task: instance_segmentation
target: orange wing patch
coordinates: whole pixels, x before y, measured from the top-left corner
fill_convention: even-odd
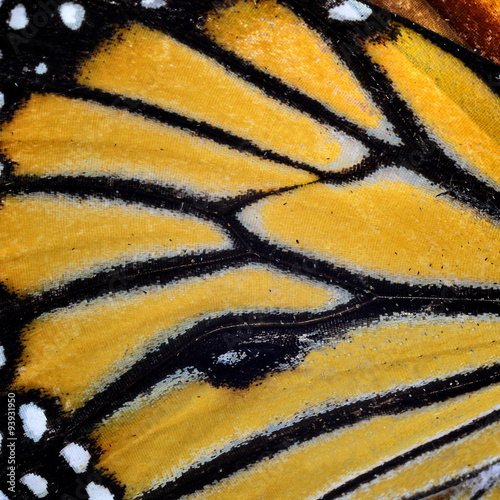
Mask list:
[[[241,0],[225,9],[219,9],[208,16],[205,27],[209,35],[225,49],[232,51],[261,69],[281,79],[288,84],[322,103],[335,112],[390,143],[399,143],[391,126],[349,69],[321,37],[301,19],[290,10],[272,0],[261,1],[257,3]]]
[[[471,70],[464,63],[438,47],[429,40],[405,27],[396,25],[398,31],[394,39],[383,37],[377,41],[368,42],[365,48],[374,61],[382,67],[394,84],[395,88],[408,103],[425,126],[430,136],[436,138],[446,153],[463,168],[497,189],[500,187],[500,98]]]
[[[129,112],[89,102],[53,95],[33,95],[30,99],[0,131],[0,141],[4,151],[15,164],[15,173],[20,176],[31,175],[46,177],[59,175],[92,177],[103,176],[124,179],[132,179],[176,188],[182,192],[215,200],[243,195],[252,192],[268,191],[308,183],[317,179],[316,175],[256,157],[206,139],[198,137],[187,131],[160,123]]]
[[[230,249],[233,245],[227,235],[217,224],[167,210],[153,209],[137,204],[95,199],[82,199],[64,195],[35,194],[23,196],[7,196],[0,211],[0,238],[5,242],[0,251],[0,279],[9,290],[20,295],[42,292],[59,286],[75,279],[89,277],[95,273],[119,265],[162,257],[171,257],[205,250]]]
[[[391,169],[381,171],[365,180],[339,186],[315,184],[262,200],[244,209],[238,217],[248,230],[280,247],[330,262],[356,272],[360,271],[374,277],[387,279],[397,283],[462,285],[467,286],[498,287],[500,280],[498,257],[500,250],[500,230],[497,223],[483,216],[473,209],[439,196],[440,190],[424,179],[404,169]]]
[[[500,358],[500,346],[495,342],[500,320],[483,317],[437,317],[411,316],[400,318],[385,318],[373,326],[353,328],[345,340],[309,353],[296,369],[270,375],[246,389],[236,390],[224,387],[216,388],[196,375],[186,378],[182,373],[167,381],[148,397],[140,398],[97,427],[93,436],[103,453],[100,465],[113,473],[127,487],[128,497],[172,480],[184,470],[210,459],[253,437],[268,432],[277,426],[288,424],[314,414],[320,418],[322,412],[346,403],[422,384],[426,381],[471,371],[481,366],[496,364]],[[477,402],[487,410],[498,393],[497,387],[490,396],[479,395]],[[473,418],[477,413],[477,406],[471,405],[464,415],[458,412],[459,418]],[[129,464],[137,456],[142,457],[132,472]],[[423,419],[432,419],[432,413],[424,413]],[[425,438],[418,433],[409,441]],[[352,450],[346,447],[345,461]],[[453,427],[454,418],[444,425]],[[167,452],[171,449],[177,449],[175,456]]]
[[[319,123],[311,117],[273,99],[256,87],[232,74],[217,62],[164,34],[138,25],[124,30],[113,40],[105,45],[88,61],[82,66],[78,79],[79,83],[95,88],[143,100],[200,121],[204,121],[249,140],[265,150],[272,150],[293,160],[305,163],[324,171],[337,171],[349,168],[360,161],[367,152],[364,146],[344,133]],[[178,67],[190,67],[189,71],[178,71]]]

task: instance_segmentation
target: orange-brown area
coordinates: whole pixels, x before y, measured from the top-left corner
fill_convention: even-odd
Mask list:
[[[500,65],[500,0],[428,0],[429,2],[443,18],[445,18],[449,24],[468,45],[478,53]]]
[[[375,4],[389,11],[411,20],[433,31],[458,43],[464,43],[459,36],[449,24],[449,19],[444,19],[432,5],[426,0],[370,0]],[[444,4],[440,1],[434,3]]]
[[[370,0],[376,5],[407,18],[437,33],[465,46],[496,63],[500,65],[500,0]]]

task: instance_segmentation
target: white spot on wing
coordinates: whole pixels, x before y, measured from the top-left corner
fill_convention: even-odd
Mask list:
[[[79,29],[82,24],[85,15],[85,11],[84,7],[79,4],[68,2],[59,6],[59,13],[62,20],[65,25],[69,28],[73,30]]]
[[[5,98],[3,93],[1,91],[0,93],[0,108],[2,108],[4,106],[5,102]]]
[[[11,28],[17,30],[23,29],[27,26],[29,22],[27,16],[26,8],[21,4],[19,4],[12,9],[10,19],[8,23]]]
[[[500,476],[500,464],[498,463],[487,469],[482,471],[478,476],[470,481],[471,491],[471,498],[476,498],[476,494],[482,491],[491,488],[499,480]]]
[[[9,500],[7,496],[0,490],[0,500]]]
[[[141,5],[146,8],[151,8],[155,9],[158,8],[165,6],[166,2],[166,0],[141,0]]]
[[[244,352],[229,351],[225,353],[218,356],[217,361],[218,364],[228,365],[232,366],[237,364],[243,359],[247,357],[247,354]]]
[[[112,500],[115,498],[108,489],[102,486],[96,484],[92,482],[92,483],[88,484],[86,488],[87,493],[89,497],[89,500]]]
[[[47,429],[47,419],[44,411],[33,403],[21,405],[19,410],[19,414],[22,421],[25,434],[35,442],[39,441],[44,433]]]
[[[66,461],[76,473],[81,473],[86,471],[89,461],[91,457],[89,452],[82,447],[82,446],[75,443],[71,443],[62,449],[60,453]]]
[[[42,498],[48,495],[48,491],[47,486],[48,485],[47,480],[35,474],[30,473],[24,476],[20,480],[20,482],[28,487],[33,493],[37,498]]]
[[[372,10],[366,5],[362,3],[355,0],[348,0],[340,5],[329,9],[329,17],[334,20],[341,21],[362,21],[368,18],[372,14]]]
[[[0,368],[4,366],[6,362],[6,359],[4,350],[3,346],[0,346]],[[0,162],[0,174],[1,174],[3,170],[3,166]]]
[[[48,69],[46,64],[42,62],[43,63],[39,63],[35,68],[35,72],[38,74],[43,74],[47,72],[47,68]]]

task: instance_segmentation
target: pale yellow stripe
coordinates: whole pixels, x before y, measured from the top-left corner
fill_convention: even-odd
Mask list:
[[[394,470],[368,485],[357,490],[351,494],[339,497],[343,500],[394,499],[406,498],[417,493],[425,491],[451,480],[459,478],[500,460],[500,423],[497,422],[483,429],[443,447],[436,451],[428,453]]]
[[[23,196],[6,196],[0,213],[0,280],[10,291],[20,295],[48,290],[78,278],[90,277],[97,272],[113,266],[153,258],[181,255],[187,253],[231,248],[232,244],[225,233],[214,223],[166,210],[152,209],[136,204],[94,199],[83,199],[62,195],[35,194]]]
[[[315,175],[245,154],[207,139],[199,138],[184,130],[164,125],[131,113],[93,103],[52,95],[35,95],[29,100],[0,131],[0,144],[4,152],[14,163],[15,173],[19,175],[51,176],[58,175],[109,176],[171,186],[195,195],[203,195],[214,199],[239,196],[251,191],[268,191],[311,182],[317,179]]]
[[[334,171],[350,167],[361,159],[366,151],[361,144],[333,129],[322,125],[310,117],[274,100],[254,86],[241,79],[210,58],[176,41],[168,35],[137,25],[119,32],[115,38],[101,47],[81,68],[78,77],[78,83],[91,87],[140,99],[198,120],[204,121],[252,141],[265,150],[271,150],[295,160],[308,163],[323,170]]]
[[[475,210],[439,195],[441,190],[403,169],[387,169],[365,180],[340,186],[315,184],[262,200],[243,210],[239,216],[244,225],[263,239],[284,248],[327,261],[355,272],[361,272],[376,278],[384,278],[396,282],[493,287],[498,287],[500,282],[500,230],[498,224]]]
[[[422,36],[405,27],[397,25],[398,29],[397,37],[384,37],[366,44],[366,50],[373,60],[382,67],[394,84],[396,89],[415,111],[432,135],[437,137],[451,153],[455,157],[471,172],[496,187],[500,187],[500,98],[477,76],[460,61],[450,54],[444,51]]]
[[[336,287],[330,287],[274,271],[262,266],[246,266],[242,268],[177,282],[169,286],[145,288],[132,292],[108,296],[46,314],[29,325],[22,335],[24,349],[21,363],[15,383],[16,388],[24,390],[42,388],[53,397],[59,398],[65,410],[69,411],[79,407],[144,356],[146,352],[176,336],[203,319],[226,313],[246,311],[279,311],[296,312],[331,308],[348,299],[350,295]]]
[[[499,405],[500,388],[496,386],[480,392],[398,415],[382,416],[327,434],[291,448],[271,458],[266,459],[199,492],[185,497],[193,500],[232,499],[264,499],[295,500],[299,498],[319,498],[329,491],[362,474],[416,447],[454,430]],[[289,484],[293,476],[293,489]]]
[[[246,389],[236,390],[223,387],[216,388],[201,379],[187,382],[158,398],[134,406],[99,426],[93,436],[103,452],[100,465],[112,471],[119,481],[127,485],[129,491],[142,491],[174,477],[182,470],[235,445],[258,433],[309,414],[343,404],[347,401],[403,388],[498,362],[500,358],[500,345],[498,338],[500,319],[496,317],[431,317],[410,316],[402,318],[386,319],[375,325],[353,329],[348,336],[335,347],[326,347],[308,354],[295,369],[270,375]],[[129,465],[132,460],[136,465],[132,471]]]
[[[256,3],[240,0],[226,8],[220,8],[209,14],[205,22],[205,29],[216,42],[226,49],[249,61],[259,68],[279,78],[288,84],[321,102],[333,111],[367,129],[377,130],[378,134],[394,142],[394,136],[385,128],[379,131],[385,119],[352,73],[315,30],[310,27],[289,9],[272,0],[267,0]]]

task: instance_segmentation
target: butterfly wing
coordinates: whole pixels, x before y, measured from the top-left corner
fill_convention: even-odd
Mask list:
[[[3,203],[0,218],[4,329],[2,339],[6,406],[11,404],[19,438],[14,493],[119,498],[207,498],[419,498],[477,476],[481,479],[466,485],[473,494],[494,484],[500,452],[498,441],[499,230],[498,225],[499,97],[489,81],[496,67],[457,45],[367,3],[353,1],[336,4],[239,0],[225,3],[144,1],[137,3],[4,4],[4,103],[1,132]]]

